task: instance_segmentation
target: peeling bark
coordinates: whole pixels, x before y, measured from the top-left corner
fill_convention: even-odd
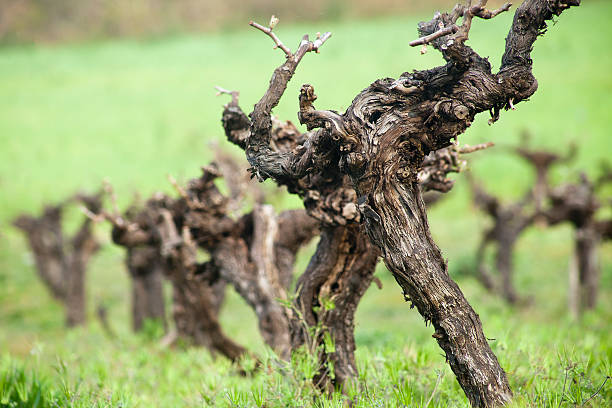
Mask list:
[[[298,187],[290,191],[300,193],[298,181],[324,173],[328,179],[341,180],[347,176],[356,194],[359,219],[363,222],[371,242],[380,249],[387,265],[404,291],[405,295],[436,330],[434,334],[459,382],[473,406],[486,407],[507,404],[512,395],[504,372],[486,341],[479,319],[447,272],[446,263],[430,235],[418,174],[425,159],[430,153],[447,147],[470,126],[476,114],[490,111],[492,124],[498,118],[500,109],[508,109],[531,96],[537,90],[537,82],[532,73],[531,51],[536,38],[543,33],[547,21],[571,6],[580,4],[578,0],[526,0],[517,10],[507,38],[500,71],[494,74],[488,61],[465,44],[473,17],[490,18],[508,9],[509,4],[491,12],[483,7],[487,2],[482,0],[474,5],[458,6],[450,13],[437,13],[431,21],[419,24],[420,39],[413,44],[429,44],[442,53],[448,64],[433,69],[402,74],[398,80],[387,78],[376,81],[354,98],[346,112],[318,110],[312,104],[317,99],[312,86],[305,85],[301,88],[299,119],[308,129],[303,142],[289,152],[274,148],[271,111],[277,104],[302,57],[309,51],[318,50],[329,34],[314,42],[304,37],[295,54],[284,48],[287,61],[274,71],[268,90],[253,109],[248,133],[228,125],[248,123],[246,115],[238,113],[233,120],[224,120],[227,138],[243,146],[254,173],[261,180],[272,177],[277,183]],[[278,44],[270,29],[259,27]],[[463,17],[461,26],[455,25],[459,17]],[[228,107],[236,112],[234,100]]]
[[[203,173],[201,177],[190,181],[185,190],[174,184],[181,195],[179,209],[173,211],[174,216],[180,218],[177,223],[187,228],[198,247],[209,253],[221,279],[232,284],[237,291],[253,309],[258,319],[259,328],[265,343],[285,358],[290,350],[290,344],[287,308],[277,300],[287,298],[287,291],[291,282],[293,265],[297,251],[317,233],[316,222],[303,211],[289,211],[277,216],[271,206],[256,204],[253,211],[236,220],[229,216],[232,198],[223,196],[214,184],[214,180],[222,175],[215,163],[213,164],[202,168]]]
[[[330,391],[335,387],[342,387],[348,379],[356,377],[358,372],[355,360],[354,317],[358,305],[362,297],[371,284],[378,259],[379,253],[370,243],[357,224],[346,227],[341,226],[323,228],[318,246],[306,270],[301,276],[297,284],[296,306],[301,314],[302,320],[294,319],[291,326],[292,334],[292,346],[294,350],[305,344],[311,352],[319,355],[320,369],[314,379],[314,383]],[[326,332],[331,336],[333,344],[329,345],[323,340]],[[311,328],[320,328],[313,333]]]
[[[247,352],[245,348],[235,342],[224,333],[220,325],[218,318],[220,307],[224,297],[225,282],[219,279],[218,267],[213,262],[197,263],[197,247],[192,237],[188,226],[184,225],[179,236],[173,215],[168,209],[160,210],[159,229],[163,245],[162,254],[166,260],[170,264],[168,278],[173,282],[173,313],[178,336],[190,340],[195,344],[205,346],[213,353],[220,353],[235,363]]]

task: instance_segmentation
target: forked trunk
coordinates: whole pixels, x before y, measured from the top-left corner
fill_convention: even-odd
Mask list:
[[[218,245],[213,254],[213,258],[218,266],[222,277],[233,285],[236,290],[250,306],[257,316],[259,329],[265,343],[278,353],[281,358],[288,358],[291,348],[289,333],[288,318],[285,306],[280,303],[278,299],[286,299],[286,292],[274,284],[275,280],[268,277],[264,269],[258,269],[250,260],[249,249],[243,240],[237,239],[226,239]],[[262,236],[261,240],[265,242]]]
[[[34,256],[37,272],[53,296],[62,302],[65,310],[65,320],[66,326],[71,327],[84,324],[86,320],[86,309],[85,276],[87,266],[93,254],[99,250],[99,246],[93,234],[91,220],[85,219],[76,233],[70,240],[69,244],[65,244],[62,223],[62,213],[65,205],[74,200],[82,201],[88,209],[93,210],[99,208],[100,195],[76,195],[55,206],[46,207],[44,213],[38,217],[22,215],[14,221],[14,225],[25,233]]]

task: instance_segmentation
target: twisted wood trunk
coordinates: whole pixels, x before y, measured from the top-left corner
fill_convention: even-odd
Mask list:
[[[478,113],[490,111],[492,124],[498,119],[500,110],[510,108],[533,95],[538,86],[532,72],[531,50],[536,39],[552,18],[571,6],[580,4],[577,0],[527,0],[517,10],[508,36],[500,71],[492,74],[490,62],[465,45],[473,17],[491,18],[508,9],[509,3],[494,11],[485,9],[486,1],[480,0],[476,5],[456,6],[451,13],[436,13],[431,21],[419,24],[420,39],[410,45],[430,44],[441,53],[448,64],[431,70],[406,72],[396,80],[386,78],[376,81],[354,98],[345,113],[315,109],[313,102],[317,99],[312,86],[304,85],[301,90],[299,119],[309,130],[298,147],[288,152],[274,147],[271,111],[277,104],[297,66],[307,52],[317,51],[330,36],[327,32],[312,42],[305,36],[294,54],[272,32],[273,28],[252,24],[271,37],[287,57],[285,63],[275,70],[266,93],[255,106],[250,116],[250,129],[246,132],[226,128],[226,135],[245,148],[247,159],[260,179],[272,178],[281,183],[293,183],[302,178],[325,174],[327,178],[347,176],[355,192],[360,215],[372,244],[380,248],[386,264],[410,300],[436,329],[434,334],[467,397],[473,406],[486,407],[506,404],[512,396],[505,374],[487,343],[478,317],[448,274],[445,261],[430,235],[419,181],[421,168],[429,155],[449,147],[455,139],[469,127]],[[244,114],[241,119],[227,122],[237,126],[249,122]]]
[[[300,277],[297,284],[296,306],[300,313],[300,319],[295,318],[291,320],[292,346],[294,350],[304,345],[308,347],[309,351],[319,356],[319,371],[314,379],[314,383],[331,392],[335,387],[341,389],[347,380],[357,375],[357,366],[355,361],[354,316],[359,302],[372,281],[380,252],[373,247],[357,225],[349,226],[327,227],[322,229],[317,249],[306,270]],[[333,344],[326,344],[324,337],[328,332]]]
[[[217,352],[236,362],[247,350],[235,342],[224,333],[220,325],[218,317],[220,308],[224,297],[225,282],[219,279],[220,275],[217,265],[213,262],[197,263],[197,246],[187,225],[181,225],[186,214],[176,210],[182,207],[181,203],[168,203],[162,208],[158,210],[158,230],[161,242],[161,253],[168,265],[167,274],[173,285],[173,314],[178,336],[187,339],[196,345],[206,346],[213,354]]]
[[[252,308],[257,316],[260,332],[265,342],[283,358],[288,359],[291,349],[289,325],[290,313],[278,300],[288,300],[287,293],[292,276],[293,263],[297,250],[311,239],[316,229],[316,223],[302,211],[281,214],[278,219],[270,205],[257,205],[250,214],[242,218],[242,235],[224,239],[214,246],[212,257],[220,269],[221,276],[233,285],[236,290]],[[284,256],[289,252],[288,258],[277,258],[277,255]]]
[[[303,178],[298,174],[275,179],[279,185],[286,185],[290,191],[302,196],[309,218],[304,211],[298,212],[308,218],[311,227],[321,229],[321,236],[317,248],[306,270],[298,279],[293,310],[284,310],[285,320],[275,320],[279,332],[289,329],[291,336],[290,342],[286,334],[273,336],[277,342],[283,342],[281,357],[288,358],[291,351],[304,347],[309,352],[318,356],[319,370],[313,381],[320,389],[330,392],[336,389],[342,389],[347,379],[358,375],[355,361],[354,316],[358,304],[372,280],[380,252],[370,244],[357,224],[359,218],[354,190],[350,187],[348,179],[335,171],[320,170],[318,174]],[[223,115],[223,124],[229,140],[244,149],[246,136],[250,131],[251,122],[239,107],[237,95],[234,91],[232,102],[226,106]],[[302,134],[289,122],[276,122],[272,134],[271,148],[280,154],[300,148],[306,136]],[[279,239],[275,245],[276,264],[280,272],[283,268],[281,264],[293,265],[293,257],[287,257],[285,238],[294,235],[296,231],[308,231],[292,220],[296,215],[285,213],[280,214],[278,223]],[[325,343],[325,336],[329,336],[333,347]],[[217,258],[229,259],[228,254]],[[288,295],[284,294],[278,298],[286,299]],[[295,248],[287,252],[295,254]],[[302,242],[303,238],[292,242]],[[229,245],[235,248],[236,244]]]
[[[99,244],[93,234],[91,220],[85,219],[77,232],[71,241],[72,250],[67,259],[68,275],[65,300],[66,310],[66,324],[70,327],[84,324],[86,321],[86,294],[85,279],[87,267],[91,258],[100,248]]]

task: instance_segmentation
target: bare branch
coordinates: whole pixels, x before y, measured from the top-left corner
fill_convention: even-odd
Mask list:
[[[458,147],[458,153],[463,154],[467,154],[481,150],[483,150],[494,146],[494,142],[487,142],[482,144],[474,145],[475,146],[464,145],[460,147]]]
[[[416,40],[411,41],[409,44],[411,46],[425,45],[430,43],[432,41],[443,36],[455,33],[458,31],[458,27],[456,25],[452,25],[441,29],[431,34],[422,37]]]
[[[343,135],[347,133],[344,127],[342,115],[332,111],[321,111],[314,108],[313,103],[317,98],[312,85],[306,84],[301,87],[299,99],[300,103],[300,109],[298,116],[300,123],[307,125],[308,130],[326,127],[331,131],[332,135]]]
[[[236,91],[228,90],[219,86],[214,86],[217,91],[216,96],[221,96],[219,95],[226,94],[231,95],[232,98],[231,103],[233,105],[238,105],[239,95],[239,91]]]
[[[250,115],[251,121],[250,134],[244,144],[248,160],[259,180],[262,181],[270,177],[276,180],[283,179],[295,179],[296,173],[295,169],[300,169],[300,178],[308,167],[308,159],[303,160],[304,156],[304,148],[299,155],[292,152],[279,152],[272,149],[270,145],[273,127],[271,112],[277,105],[303,56],[308,52],[313,51],[317,52],[326,40],[332,35],[328,32],[322,35],[317,35],[316,41],[310,41],[307,35],[304,36],[295,54],[286,60],[284,64],[275,69],[266,92],[255,106],[253,111]]]
[[[467,154],[488,148],[495,145],[491,142],[470,146],[466,145],[462,146],[455,144],[446,148],[435,151],[426,156],[417,175],[417,179],[423,191],[438,191],[443,193],[450,191],[454,184],[454,180],[447,178],[449,173],[458,173],[463,171],[466,162],[459,156],[462,154]]]
[[[304,35],[298,49],[295,54],[294,59],[296,63],[300,63],[299,62],[307,52],[313,51],[319,54],[319,49],[331,36],[331,32],[327,32],[322,35],[318,32],[315,42],[310,41],[308,35]]]
[[[477,12],[475,11],[474,15],[480,18],[484,19],[488,19],[493,18],[499,14],[503,12],[509,11],[509,10],[512,5],[512,3],[505,3],[499,8],[495,10],[491,11],[487,9],[481,9]]]
[[[280,48],[286,54],[287,58],[294,57],[290,49],[286,47],[278,37],[273,31],[273,27],[265,27],[253,21],[250,21],[249,24],[253,27],[258,29],[268,35],[273,40],[275,44],[274,48]]]
[[[167,177],[168,180],[180,196],[185,199],[188,203],[191,201],[189,196],[185,190],[179,185],[177,181],[172,175],[168,174]]]
[[[113,188],[108,179],[104,179],[106,180],[103,180],[103,187],[104,191],[108,194],[111,201],[112,209],[113,209],[113,213],[118,216],[120,213],[117,203],[117,198]]]
[[[80,211],[87,217],[93,221],[94,223],[98,223],[102,222],[108,218],[102,213],[98,214],[94,213],[88,209],[85,205],[80,205],[82,206],[79,206]]]

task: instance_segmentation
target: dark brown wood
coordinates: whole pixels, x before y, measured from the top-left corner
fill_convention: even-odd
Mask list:
[[[293,350],[305,345],[311,353],[319,356],[319,371],[313,380],[320,387],[331,391],[335,388],[342,388],[348,379],[356,377],[358,372],[355,359],[354,318],[358,304],[374,278],[375,267],[378,261],[379,253],[371,244],[358,225],[324,227],[315,253],[306,270],[300,277],[297,284],[297,295],[295,303],[300,315],[291,322]],[[326,333],[330,336],[331,344],[325,341]]]
[[[85,218],[74,236],[65,243],[62,221],[62,212],[67,205],[77,200],[87,207],[89,211],[97,211],[100,207],[101,194],[92,195],[78,194],[55,206],[47,206],[40,217],[35,217],[23,214],[12,223],[26,234],[30,248],[33,253],[38,274],[54,297],[63,303],[66,315],[66,326],[71,327],[81,325],[86,322],[86,298],[85,277],[87,266],[91,258],[99,249],[99,245],[93,234],[92,223],[89,218]]]
[[[237,92],[222,90],[233,98],[223,111],[223,125],[229,141],[243,148],[247,147],[246,140],[254,140],[250,135],[258,128],[270,126],[267,146],[264,141],[253,149],[264,151],[282,163],[267,162],[266,175],[274,178],[277,184],[286,186],[290,192],[302,197],[307,212],[320,223],[322,232],[321,240],[308,268],[299,280],[294,308],[300,312],[300,319],[292,319],[291,328],[293,333],[292,349],[296,349],[306,343],[310,351],[319,355],[320,371],[314,382],[323,389],[342,388],[346,379],[357,374],[354,361],[353,319],[357,304],[372,281],[379,250],[369,242],[357,226],[361,219],[356,193],[349,178],[336,167],[341,153],[334,148],[333,139],[318,139],[317,133],[302,134],[291,122],[273,121],[270,116],[269,123],[256,123],[255,119],[266,122],[266,115],[254,116],[258,108],[253,113],[253,122],[239,109]],[[483,149],[492,144],[485,144],[472,147],[451,146],[429,154],[423,162],[418,175],[418,182],[423,191],[448,192],[455,182],[447,177],[450,172],[460,172],[464,162],[459,155]],[[274,86],[284,87],[297,65],[290,56],[285,63],[275,71],[270,87],[257,106],[270,110],[277,102],[281,95]],[[315,99],[314,95],[305,90],[301,97],[301,115],[308,116],[308,98]],[[322,311],[319,306],[334,298],[341,304],[331,313]],[[324,333],[331,334],[335,349],[333,353],[325,352]],[[304,340],[314,329],[321,334],[310,341]],[[308,154],[318,142],[316,159]],[[337,321],[347,323],[346,330],[339,330]],[[333,377],[326,374],[332,371],[338,374]],[[255,168],[253,174],[263,177]],[[349,283],[359,281],[360,285]],[[267,130],[259,130],[263,135]]]
[[[247,352],[245,348],[235,342],[224,333],[219,322],[218,315],[224,296],[225,282],[219,279],[218,267],[213,262],[197,263],[197,246],[192,237],[188,226],[183,225],[180,236],[173,215],[168,208],[159,212],[159,229],[163,245],[162,254],[169,264],[168,277],[173,282],[173,312],[177,333],[179,337],[190,340],[193,344],[206,346],[213,353],[220,353],[235,363]]]
[[[131,300],[132,326],[134,331],[141,331],[146,320],[159,322],[165,329],[167,326],[165,304],[163,292],[163,279],[166,272],[166,265],[161,255],[159,238],[156,225],[156,207],[153,199],[142,206],[133,205],[121,216],[117,215],[113,217],[107,214],[107,219],[113,224],[112,237],[114,243],[126,248],[126,266],[131,280],[132,292]]]
[[[295,172],[274,180],[277,184],[286,186],[291,193],[297,194],[302,198],[306,211],[321,230],[320,241],[308,267],[297,282],[293,311],[285,310],[286,319],[281,330],[290,329],[291,339],[285,336],[278,336],[286,345],[281,355],[288,358],[290,351],[303,347],[319,357],[319,370],[313,381],[322,390],[342,389],[346,380],[357,375],[355,359],[354,314],[358,304],[373,278],[379,253],[369,242],[356,223],[359,219],[356,196],[349,179],[331,166],[325,167],[325,163],[333,164],[338,156],[334,153],[329,157],[321,156],[318,170],[302,178],[302,167],[313,164],[305,160],[298,164]],[[266,149],[279,157],[292,154],[296,151],[305,151],[303,144],[309,135],[301,133],[291,122],[274,121],[268,116],[271,136]],[[237,93],[233,92],[232,101],[224,108],[223,123],[228,139],[244,149],[246,139],[252,130],[251,122],[238,105]],[[274,75],[283,74],[277,84],[286,84],[288,69],[295,69],[297,62],[290,56],[286,63],[275,71]],[[283,222],[287,217],[287,226],[297,232],[304,230],[290,222],[289,214],[284,213],[279,216],[279,237],[285,238],[291,235],[284,231]],[[259,103],[260,107],[278,102],[269,90]],[[294,260],[276,251],[277,262],[287,259],[292,264]],[[334,305],[332,310],[324,309],[323,304]],[[327,334],[334,348],[324,341]],[[285,243],[279,242],[275,248],[284,248]],[[300,48],[308,47],[303,39]],[[288,298],[285,293],[280,299]],[[226,254],[222,259],[229,259]]]
[[[253,309],[258,319],[260,333],[267,344],[283,357],[288,357],[290,346],[288,309],[277,300],[287,298],[287,291],[291,283],[293,266],[297,251],[317,233],[317,223],[303,211],[289,211],[277,216],[270,205],[255,204],[253,211],[237,219],[231,218],[232,198],[221,195],[213,180],[221,176],[217,163],[202,168],[202,176],[189,182],[186,189],[175,185],[181,196],[178,208],[172,211],[176,223],[188,228],[195,243],[209,254],[221,279],[233,285],[236,290]]]
[[[386,78],[378,80],[357,95],[344,113],[318,110],[313,106],[316,96],[312,86],[304,85],[301,90],[299,119],[308,129],[304,142],[291,151],[281,151],[272,147],[273,128],[270,112],[277,104],[303,55],[314,48],[305,36],[295,55],[287,54],[286,62],[274,71],[267,91],[252,111],[249,133],[226,128],[228,138],[239,136],[255,175],[260,179],[272,178],[278,183],[287,184],[306,177],[321,174],[338,180],[347,175],[356,194],[360,217],[372,243],[380,249],[387,266],[403,289],[405,295],[435,329],[434,335],[472,406],[483,407],[503,405],[511,399],[512,394],[505,374],[488,344],[478,317],[448,274],[446,263],[430,234],[418,174],[424,159],[433,151],[445,148],[471,125],[476,114],[490,111],[492,124],[498,119],[500,110],[512,108],[518,103],[529,98],[537,90],[537,82],[532,73],[531,51],[536,38],[543,33],[547,22],[570,6],[579,4],[578,0],[526,0],[517,10],[507,38],[500,71],[492,74],[490,63],[465,44],[473,17],[491,18],[508,7],[493,12],[484,8],[486,1],[481,0],[476,5],[458,6],[450,13],[437,13],[431,21],[419,24],[419,34],[445,58],[446,65],[428,70],[403,73],[397,80]],[[463,17],[461,26],[456,25],[459,16]]]

